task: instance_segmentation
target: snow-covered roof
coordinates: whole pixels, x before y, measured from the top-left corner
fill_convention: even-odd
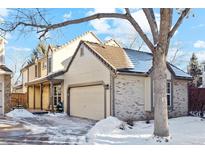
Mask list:
[[[139,73],[147,73],[151,70],[152,66],[152,63],[153,57],[152,53],[144,52],[131,49],[124,48],[124,49],[128,56],[134,66],[134,68],[121,70],[119,71],[124,71],[134,73],[132,72]],[[176,77],[183,78],[191,78],[191,76],[182,70],[173,65],[174,64],[167,63],[170,67],[172,72],[173,72]]]
[[[191,76],[187,73],[177,67],[172,64],[169,64],[169,65],[175,74],[175,76],[180,77],[192,78],[192,76]]]
[[[145,73],[149,71],[151,69],[152,65],[152,58],[153,58],[151,53],[143,52],[131,49],[124,48],[124,49],[128,56],[134,67],[135,68],[129,69],[127,70],[130,72]]]

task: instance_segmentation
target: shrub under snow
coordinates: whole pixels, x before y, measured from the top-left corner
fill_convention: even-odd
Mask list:
[[[36,116],[34,115],[30,112],[24,109],[15,109],[6,114],[6,116],[16,118],[31,118]]]
[[[122,126],[124,122],[122,121],[121,121],[115,117],[110,117],[112,116],[108,117],[105,119],[101,120],[95,124],[95,126],[89,131],[87,135],[87,139],[93,139],[99,134],[110,134],[116,129],[118,129]]]

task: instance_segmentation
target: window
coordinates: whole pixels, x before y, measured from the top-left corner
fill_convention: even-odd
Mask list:
[[[36,78],[38,74],[37,71],[38,73],[38,68],[36,64],[35,66],[35,76]]]
[[[55,85],[54,88],[54,103],[55,107],[60,101],[61,103],[61,85]]]
[[[171,81],[167,81],[167,90],[166,88],[167,94],[167,103],[168,107],[171,107],[172,105],[172,82]],[[154,99],[151,101],[153,101],[152,104],[153,102],[152,106],[154,107]],[[154,83],[152,83],[153,88],[152,86],[153,90],[154,88]],[[154,95],[154,91],[153,93],[153,97],[156,97]]]
[[[204,66],[204,73],[205,71],[205,64]]]
[[[80,49],[80,56],[83,56],[84,54],[84,50],[82,46]]]
[[[46,69],[47,67],[47,62],[43,62],[43,69]]]
[[[171,94],[172,88],[171,90],[172,86],[171,88],[171,82],[169,80],[167,83],[167,102],[168,106],[171,106],[171,100],[172,102]]]
[[[49,74],[52,70],[52,57],[49,57],[48,60],[48,72]]]

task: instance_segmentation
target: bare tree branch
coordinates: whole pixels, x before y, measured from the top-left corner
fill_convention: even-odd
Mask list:
[[[36,8],[37,11],[39,15],[48,26],[49,24],[45,18],[43,16],[38,8]]]
[[[143,8],[143,10],[147,19],[152,33],[154,44],[157,44],[158,40],[158,29],[155,17],[154,12],[152,8]]]
[[[184,18],[186,17],[190,10],[190,8],[185,8],[187,9],[183,10],[175,25],[173,27],[169,33],[169,37],[171,38],[174,34],[178,28],[181,24]]]
[[[126,13],[127,19],[132,25],[141,37],[143,40],[147,45],[152,52],[156,51],[155,50],[155,48],[153,44],[149,39],[145,33],[143,31],[139,25],[133,17],[132,17],[130,12],[128,8],[126,8]]]

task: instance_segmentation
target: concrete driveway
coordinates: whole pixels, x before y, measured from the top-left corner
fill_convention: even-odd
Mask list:
[[[88,120],[84,119],[70,117],[66,115],[60,114],[52,115],[54,114],[48,114],[44,115],[37,115],[33,118],[23,118],[17,119],[6,117],[0,117],[0,144],[56,144],[85,144],[86,140],[86,135],[88,131],[95,123],[95,121]]]

